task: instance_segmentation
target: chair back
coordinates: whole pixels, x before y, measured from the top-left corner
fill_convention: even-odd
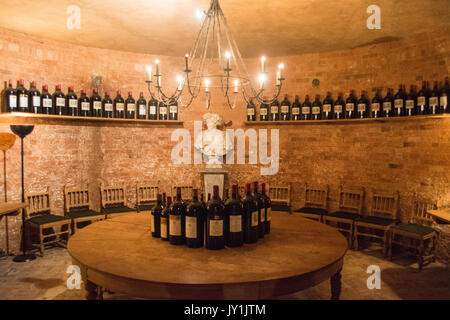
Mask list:
[[[79,209],[91,209],[91,199],[89,191],[89,187],[87,184],[85,188],[79,187],[68,188],[67,186],[64,186],[64,193],[65,213],[70,212]]]
[[[351,188],[345,187],[341,185],[340,187],[339,204],[339,209],[343,211],[349,212],[356,213],[360,215],[362,214],[363,205],[364,201],[364,188]]]
[[[117,186],[113,186],[105,187],[102,183],[100,187],[101,197],[101,208],[104,208],[118,206],[126,206],[126,187],[123,185]]]
[[[31,216],[47,214],[51,213],[51,200],[50,202],[51,195],[49,187],[47,187],[47,191],[42,193],[33,193],[27,194],[25,198],[27,203],[27,207],[25,209],[25,214],[26,218],[30,218]]]
[[[431,226],[432,225],[434,220],[432,216],[426,212],[429,210],[437,210],[437,204],[435,203],[427,202],[416,200],[414,204],[414,209],[412,217],[410,220],[410,222],[419,224],[427,226]]]
[[[305,190],[304,207],[316,207],[321,208],[327,210],[328,196],[329,189],[328,185],[324,186],[305,184]]]
[[[176,197],[177,188],[181,188],[181,196],[183,200],[188,200],[192,199],[193,193],[193,186],[191,185],[175,185],[173,186],[172,187],[172,198],[173,200],[175,196]],[[206,194],[206,198],[205,202],[207,200],[207,196]]]
[[[381,192],[373,191],[370,201],[369,205],[369,215],[375,217],[391,219],[393,220],[397,220],[398,215],[399,197],[398,192]]]
[[[270,199],[272,204],[281,204],[285,205],[290,206],[291,202],[291,185],[289,184],[285,186],[277,186],[267,185],[268,191],[268,195]]]
[[[144,204],[155,202],[157,201],[157,195],[159,190],[158,186],[147,185],[143,184],[137,184],[137,206]]]

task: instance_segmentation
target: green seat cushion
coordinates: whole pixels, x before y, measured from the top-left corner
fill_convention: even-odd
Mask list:
[[[66,220],[68,224],[71,221],[67,217],[54,215],[52,214],[43,214],[45,215],[35,216],[27,220],[27,222],[40,225],[57,222],[60,221],[64,221]]]
[[[359,218],[360,217],[358,214],[349,212],[341,211],[337,211],[337,212],[326,214],[324,215],[331,217],[341,218],[351,220],[355,220]]]
[[[405,231],[423,236],[424,236],[433,232],[434,232],[434,229],[424,226],[418,224],[410,223],[408,224],[400,224],[393,227],[393,228]]]
[[[141,205],[138,207],[139,211],[151,211],[154,207],[154,205],[146,204],[145,205]]]
[[[108,207],[104,209],[107,214],[119,213],[130,212],[136,212],[136,209],[130,208],[126,206],[117,206],[113,207]]]
[[[91,210],[75,210],[77,211],[72,211],[66,214],[68,216],[73,219],[76,218],[80,218],[92,216],[92,217],[95,216],[102,215],[100,214],[102,213]]]
[[[384,218],[375,217],[371,216],[366,216],[368,217],[361,217],[358,219],[356,220],[358,221],[371,224],[383,226],[387,226],[395,222],[393,221],[395,220]]]
[[[299,212],[303,213],[314,214],[319,215],[328,214],[328,211],[324,209],[320,208],[308,207],[305,207],[295,210],[295,212]]]
[[[271,204],[271,210],[273,211],[290,212],[290,206],[285,205],[281,204]]]

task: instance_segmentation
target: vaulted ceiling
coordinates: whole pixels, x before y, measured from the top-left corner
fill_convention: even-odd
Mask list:
[[[260,0],[221,0],[221,5],[231,29],[244,56],[249,57],[262,55],[279,56],[329,51],[362,46],[373,43],[395,40],[413,34],[433,31],[450,26],[450,0]],[[23,1],[1,1],[0,6],[0,27],[34,35],[38,38],[48,38],[88,46],[135,52],[179,56],[190,50],[200,28],[200,21],[196,16],[196,9],[207,10],[211,0],[33,0]],[[368,18],[367,7],[374,4],[381,8],[381,30],[369,30],[365,24]],[[67,21],[70,15],[66,9],[73,4],[80,8],[80,29],[67,29]]]

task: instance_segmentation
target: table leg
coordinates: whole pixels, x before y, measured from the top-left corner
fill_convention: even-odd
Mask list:
[[[341,277],[342,279],[341,273],[342,269],[340,269],[336,274],[332,276],[330,280],[331,288],[331,300],[338,300],[340,299],[341,289]]]
[[[85,287],[86,293],[86,299],[89,300],[98,300],[99,298],[99,291],[98,293],[99,288],[97,285],[89,281],[86,281]]]

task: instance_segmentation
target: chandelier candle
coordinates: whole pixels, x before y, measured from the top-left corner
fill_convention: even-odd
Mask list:
[[[206,245],[207,249],[216,250],[223,249],[225,245],[225,227],[224,223],[225,217],[225,207],[219,196],[219,186],[215,185],[213,187],[213,196],[211,200],[207,204],[207,209],[206,232],[207,238]]]
[[[182,245],[186,243],[185,234],[185,226],[186,206],[181,198],[181,188],[178,187],[176,197],[172,205],[172,206],[169,218],[169,240],[171,244],[176,245]]]

